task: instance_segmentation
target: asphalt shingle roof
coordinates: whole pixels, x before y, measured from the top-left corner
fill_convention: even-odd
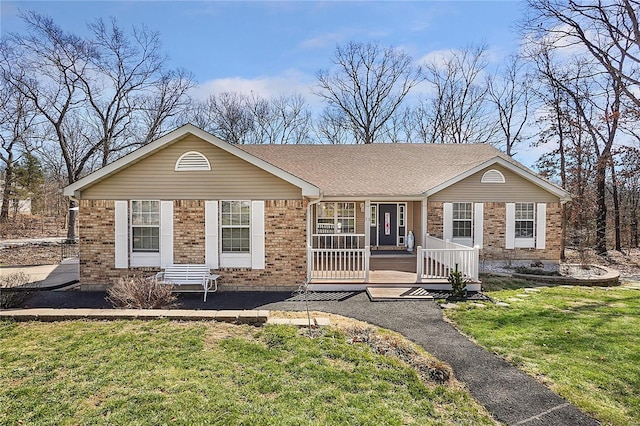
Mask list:
[[[417,196],[496,157],[500,157],[521,168],[523,167],[500,151],[490,145],[482,144],[453,145],[449,144],[387,144],[380,143],[365,145],[236,145],[241,149],[322,189],[326,196]]]

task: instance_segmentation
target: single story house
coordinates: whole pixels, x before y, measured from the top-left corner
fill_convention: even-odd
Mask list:
[[[559,262],[561,242],[561,205],[570,198],[566,192],[491,146],[482,144],[260,145],[231,145],[189,123],[64,188],[64,194],[79,200],[80,281],[82,290],[101,289],[125,275],[156,272],[166,265],[188,263],[206,264],[219,276],[220,289],[241,290],[291,290],[308,281],[315,289],[347,289],[379,284],[409,284],[436,289],[448,288],[447,277],[456,264],[473,283],[468,288],[478,290],[478,264],[484,259],[502,259]]]

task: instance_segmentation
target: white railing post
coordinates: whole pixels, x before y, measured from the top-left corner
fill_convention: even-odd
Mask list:
[[[480,248],[477,244],[473,249],[473,277],[474,281],[479,282],[479,252]]]
[[[313,270],[314,270],[313,266],[313,262],[312,255],[313,257],[312,249],[311,245],[308,245],[307,250],[307,282],[308,282],[312,279],[313,275]]]
[[[370,247],[368,244],[366,247],[365,245],[364,260],[364,279],[365,283],[369,283],[369,275],[370,255]]]
[[[421,283],[422,281],[424,258],[424,253],[422,249],[422,246],[417,246],[416,251],[416,257],[417,265],[416,263],[417,280],[416,278],[417,283]]]

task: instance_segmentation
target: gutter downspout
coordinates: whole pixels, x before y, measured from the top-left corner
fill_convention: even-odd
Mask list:
[[[321,202],[323,198],[323,193],[321,190],[319,198],[315,200],[308,203],[307,208],[307,280],[307,284],[310,282],[312,274],[312,260],[311,256],[312,238],[312,218],[313,216],[311,207]]]

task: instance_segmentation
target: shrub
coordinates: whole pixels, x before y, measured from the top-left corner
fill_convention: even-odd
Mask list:
[[[1,277],[0,278],[0,308],[12,308],[21,307],[27,298],[29,293],[25,291],[15,291],[15,287],[21,287],[29,282],[29,276],[22,272],[17,272]],[[4,290],[9,289],[11,290]]]
[[[467,294],[467,289],[466,287],[467,281],[464,277],[462,272],[458,270],[458,265],[456,262],[455,266],[455,270],[450,272],[448,280],[452,288],[452,292],[451,296],[454,298],[465,298]]]
[[[113,306],[118,308],[139,309],[154,309],[167,308],[175,305],[176,297],[172,292],[173,286],[166,284],[161,284],[152,279],[139,276],[120,278],[107,292],[107,299]]]

